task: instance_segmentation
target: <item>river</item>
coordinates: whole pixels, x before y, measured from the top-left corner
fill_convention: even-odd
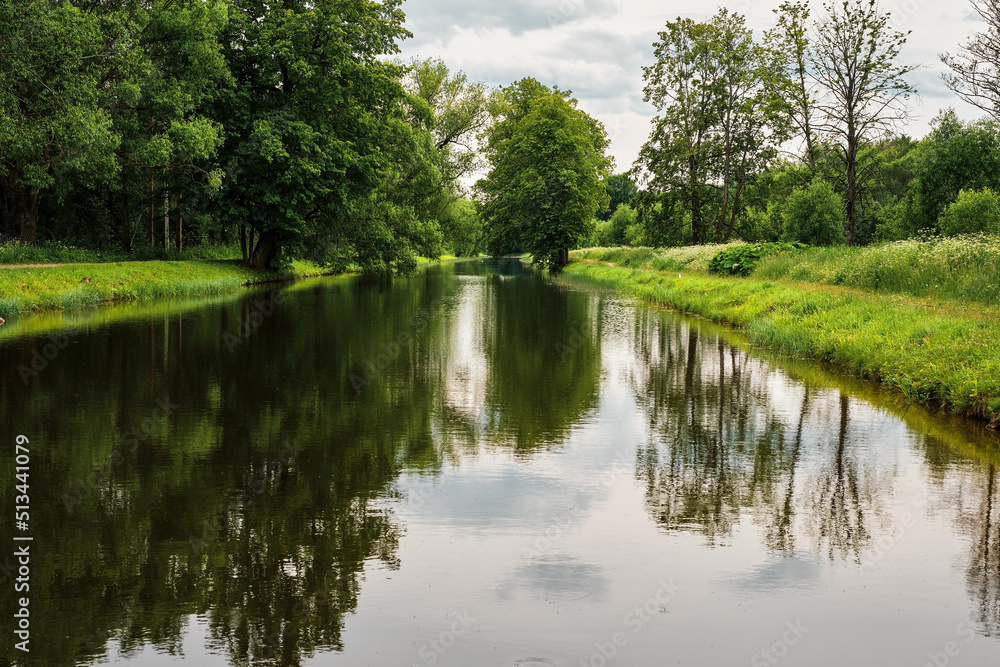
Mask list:
[[[1000,665],[1000,451],[996,439],[980,426],[913,407],[810,362],[791,361],[748,347],[736,332],[607,293],[548,280],[515,261],[474,261],[434,266],[406,279],[327,278],[229,296],[111,307],[9,321],[0,348],[5,501],[15,505],[15,435],[30,440],[30,568],[30,654],[15,648],[16,557],[0,557],[7,627],[0,663],[24,665],[230,666],[261,665],[505,667],[786,666]]]

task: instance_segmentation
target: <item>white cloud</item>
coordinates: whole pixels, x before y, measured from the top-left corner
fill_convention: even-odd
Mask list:
[[[404,7],[414,39],[403,44],[403,57],[440,57],[454,70],[464,70],[471,78],[499,87],[530,75],[543,83],[572,90],[582,108],[604,122],[612,139],[612,149],[619,171],[630,167],[647,136],[654,109],[642,101],[642,66],[652,64],[652,45],[666,22],[682,15],[703,21],[713,15],[719,6],[682,0],[465,0],[407,0]],[[892,12],[895,27],[911,32],[904,55],[907,61],[925,65],[910,78],[922,96],[914,103],[914,119],[904,130],[912,136],[923,136],[930,121],[942,108],[955,107],[964,118],[978,117],[979,113],[953,95],[939,80],[944,67],[938,60],[939,52],[955,52],[980,26],[967,1],[945,2],[938,0],[887,0],[882,5]],[[782,0],[736,0],[724,6],[746,16],[748,25],[758,36],[773,23],[772,11]],[[812,1],[814,16],[822,11],[819,2]]]

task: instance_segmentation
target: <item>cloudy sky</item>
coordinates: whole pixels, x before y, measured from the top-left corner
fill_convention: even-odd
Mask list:
[[[685,0],[406,0],[407,26],[415,37],[403,43],[403,57],[441,57],[452,70],[463,70],[473,79],[495,86],[506,85],[525,76],[572,91],[584,110],[601,120],[609,131],[618,172],[630,167],[648,134],[654,109],[642,101],[642,66],[652,64],[652,44],[667,21],[682,16],[705,21],[723,4]],[[924,67],[910,77],[920,94],[912,106],[913,119],[907,130],[914,137],[925,135],[930,121],[941,108],[955,107],[963,118],[977,118],[981,113],[957,99],[941,82],[937,53],[956,51],[981,25],[967,0],[883,0],[882,6],[892,12],[894,26],[903,31],[912,31],[903,58]],[[773,10],[782,0],[734,0],[724,5],[745,16],[756,37],[773,24]],[[822,12],[820,0],[812,0],[814,16]]]

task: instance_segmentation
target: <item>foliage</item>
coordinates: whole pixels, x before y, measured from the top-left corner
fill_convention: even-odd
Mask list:
[[[925,140],[925,145],[916,174],[919,199],[918,217],[911,226],[917,230],[934,228],[945,207],[956,200],[961,190],[980,190],[986,188],[1000,191],[1000,128],[995,121],[989,120],[965,123],[960,120],[954,110],[949,109],[933,120],[931,132]]]
[[[944,236],[955,236],[979,233],[984,233],[1000,234],[1000,198],[996,192],[990,189],[984,189],[979,191],[965,190],[960,191],[957,200],[953,203],[946,207],[939,220],[938,227]]]
[[[716,254],[707,265],[710,273],[725,275],[749,276],[763,258],[776,253],[791,252],[807,247],[801,243],[795,242],[791,243],[771,243],[738,245],[725,248]]]
[[[821,246],[835,245],[843,243],[845,221],[843,200],[826,181],[817,180],[806,188],[797,189],[791,194],[786,202],[783,214],[784,223],[782,237],[783,241],[796,241],[810,245]]]
[[[457,257],[475,257],[486,250],[482,222],[474,202],[466,199],[459,199],[449,204],[441,217],[441,224],[444,245]]]
[[[696,244],[728,240],[742,211],[744,190],[749,182],[777,155],[777,149],[787,135],[784,113],[768,83],[777,75],[767,50],[755,43],[743,17],[723,9],[705,24],[682,18],[667,23],[655,46],[656,64],[644,68],[644,99],[657,109],[653,132],[641,151],[634,170],[644,175],[644,183],[655,199],[661,194],[677,195],[678,200],[665,207],[660,200],[659,223],[672,220],[676,227],[685,227],[689,218],[691,241]],[[649,199],[641,206],[648,213],[655,212]],[[679,230],[657,236],[684,236]],[[685,208],[679,217],[675,212],[678,202]]]
[[[638,187],[635,181],[627,174],[613,174],[606,179],[606,188],[610,199],[609,208],[605,211],[600,211],[597,216],[599,220],[609,220],[621,205],[631,205],[633,200],[638,193]]]
[[[710,261],[719,253],[726,249],[740,247],[744,244],[735,243],[724,245],[705,245],[655,249],[647,247],[615,248],[593,248],[576,251],[572,254],[574,258],[611,264],[622,267],[675,272],[693,272],[708,273]]]
[[[842,166],[843,190],[846,213],[846,240],[849,246],[855,243],[859,214],[877,167],[866,163],[861,153],[864,144],[893,130],[896,124],[907,117],[906,101],[914,89],[904,78],[918,67],[897,62],[908,37],[890,27],[890,14],[882,10],[874,0],[846,0],[842,4],[830,3],[824,5],[827,14],[818,23],[810,60],[819,93],[816,109],[821,119],[818,127],[835,149]]]
[[[557,89],[549,89],[533,79],[524,79],[503,90],[497,112],[498,120],[487,133],[486,155],[491,167],[490,173],[476,184],[482,200],[481,210],[489,252],[494,255],[506,254],[516,248],[532,254],[536,262],[558,269],[565,263],[565,253],[590,235],[595,214],[609,203],[604,183],[612,162],[604,155],[609,141],[602,125],[576,107],[576,102]]]
[[[762,261],[754,273],[757,278],[784,279],[827,285],[839,285],[887,293],[972,302],[989,305],[1000,305],[1000,236],[963,236],[950,238],[936,237],[912,239],[863,248],[834,247],[809,249],[790,255],[773,255]]]

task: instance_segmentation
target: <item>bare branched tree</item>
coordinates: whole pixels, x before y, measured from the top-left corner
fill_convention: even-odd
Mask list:
[[[953,72],[941,75],[947,86],[963,100],[987,112],[995,118],[1000,119],[1000,0],[972,0],[973,7],[986,24],[986,29],[973,37],[960,50],[956,55],[945,53],[939,56],[942,62],[950,68]]]
[[[898,57],[909,35],[893,30],[889,24],[889,13],[882,10],[874,0],[848,0],[839,5],[831,3],[825,4],[826,16],[817,23],[811,60],[820,95],[815,107],[821,119],[816,127],[836,149],[843,166],[846,213],[846,232],[848,244],[853,246],[859,208],[871,179],[859,159],[861,146],[895,131],[908,116],[906,100],[916,90],[904,79],[918,66],[898,63]]]

